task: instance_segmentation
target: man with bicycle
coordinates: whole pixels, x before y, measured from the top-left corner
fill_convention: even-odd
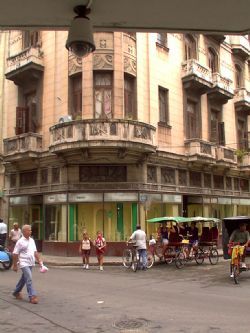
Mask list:
[[[147,254],[146,237],[146,233],[142,230],[140,225],[137,225],[136,227],[136,231],[134,231],[129,240],[130,241],[135,241],[135,244],[137,248],[139,254],[139,258],[142,259],[142,270],[146,270],[147,268]]]
[[[246,223],[243,222],[239,224],[239,228],[234,230],[231,235],[229,241],[229,243],[238,243],[241,245],[245,246],[245,248],[241,258],[242,264],[241,268],[246,268],[245,259],[246,252],[246,248],[248,245],[250,238],[249,232],[246,229]]]

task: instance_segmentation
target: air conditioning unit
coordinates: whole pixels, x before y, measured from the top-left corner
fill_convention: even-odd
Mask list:
[[[67,115],[60,117],[58,122],[60,123],[71,122],[72,120],[72,116],[70,115]]]

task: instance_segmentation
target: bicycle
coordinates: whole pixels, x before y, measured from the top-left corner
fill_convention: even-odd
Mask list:
[[[201,265],[203,263],[205,258],[208,258],[211,265],[215,265],[217,264],[219,260],[219,256],[216,244],[214,243],[209,243],[205,244],[199,244],[199,256],[198,260]],[[205,248],[205,246],[208,246],[208,248]]]
[[[161,242],[159,241],[157,241],[155,249],[155,254],[159,259],[159,260],[163,262],[163,260],[166,264],[170,264],[175,260],[176,254],[178,251],[178,247],[175,245],[171,245],[171,243],[169,244],[163,254],[163,246]]]
[[[246,265],[246,267],[241,267],[242,261],[242,257],[244,253],[245,249],[245,245],[241,245],[238,244],[234,245],[229,245],[229,246],[232,250],[230,267],[231,269],[231,276],[233,277],[235,284],[238,284],[239,282],[239,276],[242,271],[245,271],[249,269]]]
[[[132,247],[124,249],[122,258],[123,266],[126,268],[132,268],[132,269],[135,273],[140,265],[141,260],[139,253],[135,244],[135,242],[129,242],[128,241],[127,246],[131,246],[132,244]],[[151,268],[153,266],[154,262],[154,258],[152,254],[148,252],[147,253],[147,268]]]
[[[197,246],[192,245],[191,249],[190,249],[188,236],[182,236],[182,242],[181,240],[182,245],[179,252],[176,254],[175,263],[176,267],[179,269],[183,268],[187,261],[191,261],[194,259],[198,265],[202,264],[204,260],[204,254],[202,250]]]

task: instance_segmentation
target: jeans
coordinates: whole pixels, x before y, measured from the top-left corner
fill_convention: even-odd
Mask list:
[[[36,293],[34,289],[33,290],[32,279],[32,266],[28,266],[21,268],[22,272],[22,275],[16,286],[15,291],[14,289],[13,295],[15,295],[19,293],[23,288],[25,284],[27,289],[28,295],[31,299],[32,296],[36,296]]]
[[[140,260],[141,262],[142,260],[142,268],[145,268],[143,269],[147,268],[147,250],[145,249],[138,249]]]

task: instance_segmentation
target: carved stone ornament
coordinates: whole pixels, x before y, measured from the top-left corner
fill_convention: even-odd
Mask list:
[[[72,75],[76,73],[82,72],[82,58],[77,57],[70,52],[69,51],[68,63],[68,67],[69,75]]]
[[[175,170],[171,168],[161,168],[161,179],[163,184],[175,184]]]
[[[133,74],[135,77],[136,75],[136,63],[135,59],[131,58],[127,56],[124,56],[124,71],[128,73]]]
[[[99,69],[113,69],[113,55],[109,54],[95,54],[93,58],[93,66],[94,70]]]

